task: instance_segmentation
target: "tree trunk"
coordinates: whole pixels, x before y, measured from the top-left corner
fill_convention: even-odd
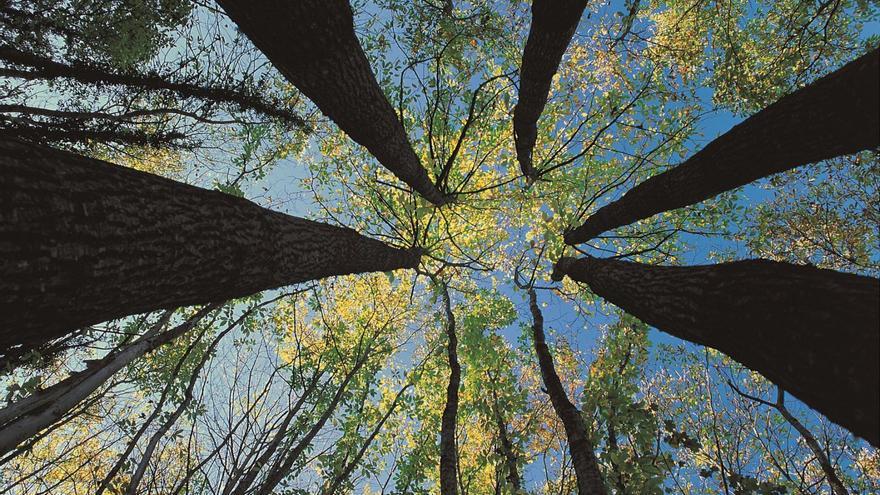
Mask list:
[[[532,162],[532,155],[537,136],[537,122],[547,102],[552,78],[557,71],[562,58],[575,32],[587,2],[583,0],[535,0],[532,5],[532,22],[523,54],[520,72],[519,100],[514,109],[513,123],[517,156],[523,175],[532,180],[538,176]]]
[[[84,84],[105,85],[119,85],[153,91],[168,91],[185,98],[193,98],[220,103],[231,104],[243,110],[248,110],[281,120],[291,126],[308,127],[303,119],[281,102],[266,100],[258,96],[246,93],[234,88],[217,86],[201,86],[194,84],[169,80],[157,74],[144,74],[115,72],[103,67],[80,63],[74,64],[66,64],[38,55],[24,52],[9,46],[0,46],[0,59],[10,64],[26,67],[31,70],[21,70],[6,68],[0,69],[0,75],[30,80],[43,80],[70,79]]]
[[[519,495],[522,491],[522,484],[517,465],[517,456],[514,450],[514,446],[508,434],[506,422],[499,406],[494,380],[493,379],[490,388],[492,399],[492,412],[495,417],[499,438],[499,449],[505,463],[508,473],[505,479],[513,494]]]
[[[694,204],[766,176],[822,160],[874,148],[880,145],[880,56],[876,49],[840,69],[783,98],[747,119],[713,141],[679,166],[650,178],[628,191],[619,199],[599,209],[580,226],[564,234],[565,243],[572,245],[588,241],[603,232],[666,211]]]
[[[455,442],[457,416],[459,401],[459,390],[461,378],[461,368],[458,360],[457,351],[458,342],[456,332],[456,325],[447,288],[445,284],[441,286],[446,316],[447,350],[450,372],[449,380],[446,392],[446,400],[441,419],[440,460],[440,495],[456,495],[458,491],[457,471],[458,467],[456,440]]]
[[[603,495],[607,493],[590,439],[587,434],[586,427],[580,412],[569,399],[557,373],[548,347],[546,343],[543,328],[543,316],[537,303],[537,297],[534,288],[529,288],[529,305],[533,318],[533,332],[534,344],[545,389],[550,398],[552,406],[563,424],[566,434],[577,480],[579,495]]]
[[[558,281],[566,274],[576,281],[587,283],[593,292],[658,329],[680,338],[717,349],[781,386],[821,413],[877,446],[880,411],[880,366],[880,283],[878,279],[805,266],[762,260],[750,260],[712,265],[684,267],[654,266],[609,259],[563,257],[557,264],[553,276]]]
[[[302,0],[292,1],[270,0],[217,0],[229,16],[284,76],[356,142],[366,147],[380,163],[432,203],[443,204],[448,200],[433,184],[412,148],[402,124],[378,84],[354,31],[352,10],[347,0]]]
[[[420,253],[393,248],[348,229],[319,223],[264,209],[245,199],[203,189],[52,148],[0,136],[0,342],[0,353],[14,346],[37,346],[77,328],[132,314],[231,299],[278,287],[335,275],[416,267]]]

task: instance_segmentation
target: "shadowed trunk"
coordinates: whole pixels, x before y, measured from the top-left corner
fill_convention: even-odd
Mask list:
[[[402,124],[378,84],[354,31],[352,10],[347,0],[305,0],[291,1],[269,0],[217,0],[229,16],[284,76],[355,141],[364,146],[389,170],[428,200],[438,206],[448,200],[433,184],[412,148]]]
[[[553,276],[558,281],[566,274],[575,281],[587,283],[593,292],[658,329],[683,339],[717,349],[789,391],[813,408],[877,446],[880,402],[877,392],[880,387],[880,281],[873,278],[815,268],[763,260],[750,260],[712,265],[684,267],[654,266],[609,259],[563,257],[556,265]]]
[[[548,347],[546,343],[543,328],[543,316],[538,305],[535,289],[529,288],[529,305],[533,318],[533,332],[534,344],[545,389],[550,398],[554,410],[562,422],[566,433],[577,481],[579,495],[602,495],[607,494],[592,444],[587,434],[586,427],[580,412],[569,399],[557,373]]]
[[[694,204],[763,177],[822,160],[874,148],[880,145],[880,70],[878,50],[874,50],[834,72],[801,89],[782,98],[720,136],[679,166],[648,179],[628,191],[619,199],[597,210],[584,224],[564,234],[565,243],[572,245],[585,242],[608,230],[629,224],[662,212]]]
[[[77,328],[132,314],[231,299],[290,284],[336,275],[416,267],[420,253],[391,247],[347,229],[294,217],[262,208],[249,201],[41,145],[0,137],[0,350],[0,354],[14,346],[36,347]]]
[[[522,493],[522,484],[517,465],[517,456],[514,450],[514,445],[508,434],[507,425],[498,403],[498,398],[495,389],[495,380],[491,380],[492,382],[490,389],[492,397],[492,409],[498,431],[499,441],[499,451],[503,458],[508,472],[505,478],[514,495]]]
[[[547,102],[552,79],[575,32],[587,2],[583,0],[535,0],[532,5],[532,21],[527,41],[524,48],[520,72],[519,100],[514,109],[513,123],[517,156],[523,175],[532,180],[536,178],[537,172],[533,167],[532,156],[537,136],[537,122]]]
[[[82,83],[98,85],[119,85],[153,91],[168,91],[185,98],[193,98],[220,103],[231,104],[243,110],[248,110],[279,119],[292,126],[308,127],[301,117],[278,101],[267,101],[257,96],[229,87],[205,86],[169,80],[157,74],[122,73],[113,71],[101,66],[88,65],[83,63],[69,64],[58,62],[49,58],[21,51],[9,46],[0,46],[0,59],[11,64],[28,68],[28,70],[0,68],[0,76],[12,77],[28,80],[46,80],[69,79]]]
[[[456,424],[459,401],[459,390],[461,378],[461,368],[458,360],[457,351],[458,342],[456,332],[456,325],[447,288],[444,283],[441,288],[446,316],[447,350],[450,372],[449,380],[446,392],[446,400],[441,419],[440,460],[440,495],[456,495],[458,491],[457,471],[458,467],[456,441],[455,442]]]

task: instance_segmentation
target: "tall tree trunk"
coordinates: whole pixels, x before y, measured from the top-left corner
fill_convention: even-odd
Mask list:
[[[12,77],[29,80],[48,80],[67,79],[86,84],[103,85],[119,85],[153,91],[167,91],[185,98],[191,98],[233,105],[243,110],[248,110],[281,120],[292,126],[307,127],[305,121],[282,102],[270,100],[231,87],[213,86],[201,86],[190,83],[170,80],[157,74],[142,74],[131,72],[120,73],[103,67],[81,63],[67,64],[36,54],[24,52],[10,46],[0,46],[0,59],[10,64],[27,68],[27,70],[0,68],[0,76]]]
[[[878,147],[880,143],[880,52],[876,49],[840,69],[777,101],[720,136],[679,166],[650,178],[631,189],[619,199],[599,209],[580,226],[564,234],[565,243],[572,245],[588,241],[603,232],[666,211],[694,204],[766,176],[822,160]]]
[[[529,288],[529,305],[533,320],[533,334],[534,344],[545,389],[550,398],[554,410],[562,422],[565,429],[577,481],[579,495],[603,495],[607,493],[593,448],[592,442],[587,434],[586,427],[580,412],[574,404],[570,401],[557,373],[543,332],[543,316],[538,305],[536,293],[533,288]]]
[[[532,22],[523,54],[520,71],[519,99],[514,109],[513,123],[517,156],[523,175],[532,181],[538,176],[532,162],[532,155],[537,136],[537,122],[547,102],[552,78],[557,71],[562,58],[575,32],[587,2],[583,0],[535,0],[532,4]]]
[[[446,394],[446,400],[441,419],[440,460],[440,495],[456,495],[458,491],[458,483],[457,479],[458,461],[456,441],[456,425],[459,401],[459,392],[461,377],[461,369],[457,353],[458,342],[456,332],[456,325],[447,286],[441,282],[442,294],[446,316],[447,354],[450,373]]]
[[[491,407],[497,425],[499,440],[499,450],[504,460],[507,471],[506,482],[514,494],[518,494],[522,493],[522,483],[517,466],[517,456],[514,450],[514,445],[508,434],[507,425],[498,403],[498,398],[495,389],[495,380],[490,377],[491,381],[490,388],[492,399]]]
[[[277,287],[334,275],[417,267],[420,253],[393,248],[348,229],[319,223],[264,209],[249,201],[214,191],[209,191],[65,151],[0,136],[0,353],[14,346],[33,346],[48,342],[76,328],[132,314],[236,298]]]
[[[309,98],[331,119],[355,141],[364,146],[389,170],[429,201],[438,205],[448,200],[433,184],[412,148],[402,124],[378,84],[354,31],[352,10],[347,0],[301,0],[293,1],[271,0],[217,0],[229,16],[286,78]]]
[[[609,259],[563,257],[556,265],[553,276],[558,281],[564,274],[577,281],[587,283],[593,292],[658,329],[680,338],[717,349],[791,392],[807,404],[877,447],[880,412],[880,364],[880,283],[878,279],[805,266],[762,260],[750,260],[712,265],[684,267],[654,266]]]

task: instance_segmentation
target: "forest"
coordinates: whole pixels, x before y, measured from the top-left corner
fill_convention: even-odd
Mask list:
[[[356,494],[525,495],[880,495],[880,0],[0,0],[0,495]]]

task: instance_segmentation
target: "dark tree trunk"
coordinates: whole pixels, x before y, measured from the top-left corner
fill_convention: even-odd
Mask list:
[[[522,483],[517,466],[517,456],[514,450],[514,445],[508,434],[506,422],[499,406],[494,380],[490,387],[492,398],[492,410],[495,417],[499,438],[499,450],[504,460],[508,472],[506,478],[507,483],[514,494],[518,494],[522,493]]]
[[[579,495],[603,495],[607,493],[593,448],[592,442],[587,434],[586,427],[580,412],[574,404],[570,401],[557,373],[548,347],[546,343],[543,328],[543,316],[538,305],[535,289],[529,288],[529,305],[533,318],[533,332],[534,344],[545,389],[550,398],[554,410],[562,422],[566,433],[577,481]]]
[[[76,154],[0,136],[0,353],[18,345],[31,346],[43,344],[76,328],[132,314],[231,299],[268,289],[329,276],[418,266],[419,252],[393,248],[348,229],[303,219],[264,209],[249,201],[214,191],[209,191]]]
[[[583,0],[535,0],[532,4],[532,22],[526,44],[524,48],[520,72],[519,100],[514,109],[513,123],[517,156],[523,175],[532,180],[536,178],[538,172],[533,168],[532,155],[537,136],[537,122],[547,102],[552,78],[557,71],[562,58],[575,32],[587,2]]]
[[[428,200],[438,206],[448,200],[433,184],[412,148],[402,124],[378,84],[354,31],[352,10],[347,0],[302,0],[292,1],[270,0],[217,0],[229,16],[285,77],[309,98],[331,119],[355,141],[364,146],[389,170]]]
[[[565,234],[565,242],[571,245],[586,242],[603,232],[666,211],[694,204],[766,176],[822,160],[874,148],[880,145],[880,71],[878,50],[874,50],[834,72],[799,90],[786,96],[734,127],[677,167],[648,179],[627,192],[619,199],[597,210],[584,224]]]
[[[441,419],[440,460],[440,495],[456,495],[458,491],[457,472],[458,468],[456,439],[456,424],[459,401],[459,390],[461,378],[461,369],[457,354],[458,342],[456,332],[456,325],[447,288],[443,283],[442,293],[446,315],[447,353],[450,374],[446,394],[446,400]]]
[[[257,96],[229,87],[205,86],[170,80],[157,74],[120,73],[103,67],[80,63],[74,64],[66,64],[41,56],[24,52],[8,46],[0,46],[0,59],[10,64],[28,68],[28,70],[21,70],[6,68],[0,70],[0,75],[30,80],[45,80],[68,79],[87,84],[104,85],[118,85],[153,91],[168,91],[185,98],[191,98],[233,105],[243,110],[248,110],[281,120],[292,126],[306,127],[306,123],[301,117],[280,102],[274,101],[267,101]]]
[[[653,266],[609,259],[563,257],[557,264],[553,275],[558,281],[564,275],[588,284],[593,292],[658,329],[683,339],[717,349],[789,391],[813,408],[877,446],[880,417],[880,364],[880,281],[873,278],[815,268],[763,260],[752,260],[692,267]]]

